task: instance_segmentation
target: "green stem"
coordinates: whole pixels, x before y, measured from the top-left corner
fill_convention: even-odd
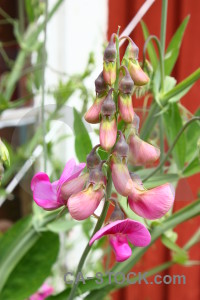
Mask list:
[[[165,49],[166,32],[167,17],[167,14],[168,0],[162,0],[162,6],[161,23],[160,40],[162,52],[162,56],[164,59]]]
[[[160,141],[160,159],[162,162],[165,153],[164,152],[164,129],[162,116],[159,116],[159,125]],[[163,169],[162,171],[162,167],[160,170],[162,174]]]
[[[25,49],[21,49],[15,61],[14,67],[8,77],[5,91],[4,93],[4,97],[9,101],[13,93],[15,88],[15,84],[16,84],[20,77],[20,74],[22,70],[25,63],[26,57],[31,53]],[[26,47],[30,48],[34,45],[35,45],[37,37],[44,28],[45,26],[45,22],[44,22],[36,28],[35,32],[32,32],[29,27],[27,29],[25,34],[23,35],[28,37],[24,43],[28,46]],[[64,0],[58,0],[52,9],[49,13],[47,19],[48,22],[61,4]],[[31,33],[27,36],[27,32]],[[1,8],[0,11],[1,13]]]
[[[163,166],[172,152],[175,146],[182,134],[185,130],[191,123],[196,121],[200,121],[200,117],[195,117],[193,118],[186,123],[181,129],[177,135],[173,143],[167,153],[165,157],[161,162],[158,167],[147,176],[143,179],[143,182],[147,181],[147,180],[160,170]]]
[[[111,195],[112,185],[111,173],[109,172],[108,178],[108,182],[107,184],[105,201],[103,209],[101,215],[98,220],[94,229],[92,236],[100,229],[103,224],[104,221],[109,207],[109,203],[108,199],[109,199]],[[76,271],[75,278],[76,278],[79,272],[81,272],[82,269],[86,259],[91,249],[91,247],[88,241],[88,243],[82,255],[80,260]],[[78,284],[75,280],[69,296],[68,300],[73,300]]]

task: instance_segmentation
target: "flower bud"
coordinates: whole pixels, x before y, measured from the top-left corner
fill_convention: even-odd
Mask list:
[[[135,85],[140,86],[147,84],[149,82],[149,78],[147,74],[144,72],[140,66],[138,61],[136,60],[130,60],[132,59],[126,60],[127,59],[123,60],[123,64],[124,63],[124,61],[127,66],[131,77],[135,84]]]
[[[133,59],[137,60],[138,58],[139,53],[139,49],[136,44],[132,41],[132,40],[129,36],[129,43],[126,49],[125,54],[124,56],[128,59]]]
[[[134,130],[135,130],[134,127],[127,140],[127,141],[129,145],[129,149],[128,160],[129,163],[135,166],[145,165],[146,164],[155,162],[159,157],[160,155],[160,150],[152,145],[146,142],[139,138],[139,137]]]
[[[100,114],[102,105],[107,95],[105,94],[107,93],[102,93],[104,94],[98,94],[93,104],[85,114],[84,117],[87,122],[93,124],[95,124],[100,122]]]
[[[123,94],[132,94],[134,85],[134,83],[130,75],[126,66],[122,66],[125,71],[125,75],[121,80],[119,84],[119,91]]]
[[[125,139],[121,131],[119,131],[119,133],[120,135],[118,140],[114,148],[113,153],[116,153],[118,156],[123,157],[127,157],[129,149],[129,147],[125,140]]]
[[[95,81],[95,89],[97,94],[102,93],[107,91],[107,85],[104,79],[103,74],[103,70],[99,75]]]
[[[87,168],[90,169],[96,168],[100,163],[101,162],[101,158],[100,157],[96,151],[96,149],[101,145],[99,144],[95,146],[87,156]]]
[[[123,220],[125,219],[125,215],[124,213],[117,202],[116,202],[114,210],[111,215],[109,221],[109,223],[112,222],[119,220]]]
[[[112,34],[111,38],[108,45],[105,50],[104,53],[104,61],[109,62],[114,62],[116,59],[117,52],[116,51],[116,47],[114,41],[115,34]]]
[[[113,183],[117,192],[123,196],[127,197],[132,191],[133,186],[133,182],[130,176],[128,168],[124,160],[114,154],[112,154],[111,161],[111,167],[112,177]]]
[[[111,37],[111,39],[107,47],[104,52],[103,72],[103,76],[106,83],[110,85],[111,85],[115,82],[116,78],[116,47],[113,40],[114,38],[114,33]]]
[[[10,165],[10,160],[9,153],[6,146],[5,145],[1,140],[0,138],[0,161],[2,161],[5,167],[9,167]]]
[[[115,117],[114,116],[112,117],[103,117],[100,124],[100,141],[101,147],[107,151],[111,149],[114,145],[116,141],[117,133],[117,126]]]
[[[130,94],[123,94],[119,93],[118,100],[118,105],[120,114],[122,119],[127,123],[132,123],[133,121],[134,116],[134,112],[132,102],[132,98]]]
[[[101,161],[101,162],[97,167],[90,170],[89,177],[89,183],[96,184],[100,184],[105,186],[106,184],[106,177],[103,172],[102,169],[102,167],[105,162],[106,161]]]
[[[102,116],[113,116],[115,114],[116,110],[115,102],[113,101],[112,94],[113,89],[110,89],[106,98],[103,103],[101,107],[101,112]]]

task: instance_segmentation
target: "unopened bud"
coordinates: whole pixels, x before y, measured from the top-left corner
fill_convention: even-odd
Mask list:
[[[125,76],[121,79],[119,86],[119,91],[124,94],[132,94],[134,85],[134,83],[130,75],[126,66],[122,66],[125,72]]]
[[[96,93],[102,93],[106,91],[107,91],[107,85],[104,79],[103,74],[103,70],[99,75],[95,81],[95,87]]]
[[[113,152],[117,154],[118,156],[123,157],[127,157],[129,149],[129,147],[125,140],[124,136],[121,131],[118,131],[120,135],[118,140],[114,148]]]
[[[1,140],[0,138],[0,161],[2,161],[5,166],[5,167],[9,167],[10,165],[10,160],[9,153],[6,146],[5,145]]]
[[[101,112],[102,116],[113,116],[115,114],[116,110],[115,102],[113,101],[112,94],[113,89],[110,89],[108,94],[101,107]]]
[[[100,157],[96,151],[96,149],[101,145],[99,144],[95,146],[87,156],[87,168],[90,169],[96,168],[100,163],[101,162],[101,158]]]

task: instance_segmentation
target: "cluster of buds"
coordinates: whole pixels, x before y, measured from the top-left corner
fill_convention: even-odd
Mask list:
[[[103,165],[105,164],[111,170],[111,174],[113,185],[117,193],[126,198],[130,209],[141,217],[152,220],[157,219],[166,214],[173,204],[174,198],[174,189],[169,183],[147,190],[138,175],[129,171],[128,164],[135,166],[145,166],[158,160],[160,155],[160,150],[152,145],[142,140],[139,136],[139,118],[134,111],[132,102],[133,86],[141,86],[147,84],[149,80],[148,76],[142,69],[138,61],[138,57],[139,49],[129,37],[122,37],[128,39],[129,43],[120,66],[118,60],[115,40],[117,37],[114,33],[104,53],[103,70],[95,81],[96,95],[96,99],[84,116],[86,121],[93,124],[100,123],[100,144],[94,147],[87,157],[87,164],[82,163],[77,166],[73,158],[68,162],[59,180],[55,182],[51,183],[46,173],[37,173],[32,180],[31,186],[33,193],[33,198],[37,204],[47,210],[55,209],[61,206],[66,206],[73,219],[79,220],[83,220],[94,214],[101,200],[110,201],[114,199],[106,199],[107,172]],[[94,235],[90,241],[90,246],[96,240],[105,235],[109,236],[110,245],[113,249],[116,256],[116,260],[120,262],[126,260],[131,256],[132,252],[128,242],[136,246],[142,247],[146,246],[150,243],[151,237],[147,228],[140,222],[127,218],[116,198],[114,201],[115,208],[107,224]],[[101,160],[97,150],[100,147],[109,153],[107,161]],[[118,122],[121,117],[124,124],[123,130],[118,130]],[[86,165],[87,171],[81,174]]]

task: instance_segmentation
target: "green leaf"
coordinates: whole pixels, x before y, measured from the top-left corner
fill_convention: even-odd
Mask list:
[[[47,229],[55,233],[66,232],[70,230],[75,226],[78,225],[78,222],[76,222],[73,220],[68,220],[65,218],[61,218],[63,219],[59,219],[52,222],[47,225]]]
[[[156,52],[153,44],[151,40],[148,44],[147,49],[150,59],[151,63],[155,72],[156,69],[158,64],[158,60]],[[149,36],[149,32],[147,26],[144,22],[145,21],[141,21],[141,24],[144,37],[145,41]]]
[[[171,72],[177,60],[179,53],[180,48],[182,41],[183,36],[187,25],[189,20],[190,16],[187,16],[181,24],[175,33],[171,40],[166,52],[165,57],[164,63],[165,65],[165,74],[167,75],[171,74]]]
[[[31,230],[32,224],[32,217],[30,216],[19,221],[6,232],[0,239],[0,279],[1,277],[0,284],[0,292],[8,277],[13,269],[17,264],[23,256],[34,244],[38,240],[38,235],[34,235],[34,229]]]
[[[182,119],[180,115],[179,109],[176,103],[172,103],[174,104],[170,104],[168,111],[163,114],[165,129],[166,134],[169,145],[171,146],[177,135],[179,131],[183,126]],[[183,133],[176,144],[172,153],[175,160],[176,164],[179,169],[182,169],[184,165],[185,161],[186,147],[186,141],[185,134]]]
[[[73,109],[74,113],[74,123],[75,141],[75,149],[77,157],[78,158],[80,162],[82,162],[86,161],[86,157],[88,154],[92,149],[92,144],[87,130],[86,129],[81,117],[77,110],[75,108]]]
[[[23,300],[28,298],[32,294],[38,290],[45,280],[50,274],[53,263],[55,262],[58,254],[59,248],[59,240],[58,235],[50,232],[46,232],[41,235],[36,243],[26,254],[17,265],[9,277],[0,296],[1,299],[12,300]]]
[[[174,97],[177,96],[185,90],[190,87],[199,79],[200,79],[200,68],[199,68],[180,83],[178,84],[173,88],[169,91],[160,96],[160,102],[164,105],[166,105],[169,100]]]
[[[197,146],[197,142],[200,136],[200,122],[198,121],[194,122],[193,122],[188,128],[186,132],[187,146],[186,157],[186,161],[190,161],[195,157],[193,156],[197,156],[197,150],[198,152]],[[200,108],[195,112],[195,116],[200,116]]]
[[[191,176],[200,172],[200,162],[198,157],[195,157],[187,166],[184,170],[183,172],[183,176],[186,177],[187,177]]]
[[[29,22],[33,22],[34,20],[34,11],[33,7],[32,2],[31,0],[25,0],[25,7]]]

